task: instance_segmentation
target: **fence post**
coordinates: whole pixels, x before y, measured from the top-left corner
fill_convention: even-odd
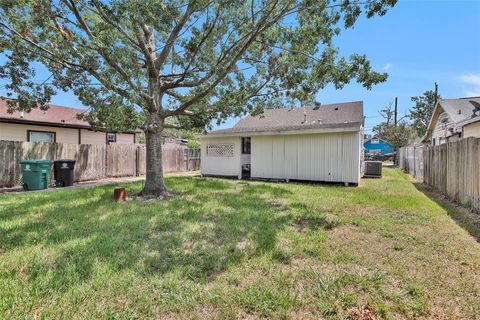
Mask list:
[[[139,146],[136,146],[135,151],[135,175],[138,176],[139,176]]]
[[[413,150],[413,176],[416,177],[416,148],[414,145]]]

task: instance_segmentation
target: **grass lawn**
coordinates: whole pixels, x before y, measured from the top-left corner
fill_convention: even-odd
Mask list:
[[[451,206],[442,206],[419,191],[407,176],[395,169],[384,169],[385,178],[364,180],[358,188],[328,185],[271,183],[185,177],[168,177],[167,184],[176,197],[168,201],[130,201],[118,204],[111,201],[113,186],[0,196],[0,318],[94,319],[171,318],[192,319],[230,318],[339,319],[399,318],[474,319],[480,315],[480,245],[477,241],[478,229],[454,221],[463,214]],[[125,184],[130,194],[140,190],[141,182]]]

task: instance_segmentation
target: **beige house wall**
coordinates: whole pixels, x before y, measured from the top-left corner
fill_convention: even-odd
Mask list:
[[[5,123],[0,122],[0,140],[21,141],[27,141],[27,130],[42,131],[55,132],[56,138],[56,142],[61,143],[74,144],[78,144],[78,129],[74,128],[65,128],[57,127],[41,126],[25,124]]]
[[[98,145],[98,144],[102,145],[106,144],[106,133],[104,132],[97,132],[86,129],[81,129],[81,143],[84,144],[94,144]]]
[[[79,140],[79,129],[81,132],[81,144],[91,144],[102,145],[106,144],[106,132],[97,132],[86,129],[68,128],[49,126],[42,126],[26,124],[8,123],[0,122],[0,140],[15,141],[27,141],[27,134],[28,130],[39,131],[55,132],[56,140],[57,143],[78,144]],[[117,143],[122,144],[131,144],[135,143],[135,135],[132,133],[117,133]]]
[[[116,136],[116,143],[119,144],[131,144],[135,143],[134,134],[128,133],[117,133]]]
[[[463,138],[472,137],[480,137],[480,121],[478,121],[465,125],[463,128]]]

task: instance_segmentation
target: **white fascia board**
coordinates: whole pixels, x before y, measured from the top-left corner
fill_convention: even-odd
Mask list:
[[[205,138],[231,137],[249,137],[253,136],[290,135],[306,134],[325,133],[350,132],[356,132],[361,130],[361,126],[353,126],[351,127],[322,128],[305,129],[291,130],[273,130],[269,131],[249,132],[220,133],[215,134],[215,133],[200,135],[195,136],[200,139]]]

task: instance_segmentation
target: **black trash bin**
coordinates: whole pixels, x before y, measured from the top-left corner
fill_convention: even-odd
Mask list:
[[[72,186],[74,181],[74,174],[75,160],[64,159],[62,160],[58,160],[54,161],[54,175],[55,183],[57,187],[63,187]]]

